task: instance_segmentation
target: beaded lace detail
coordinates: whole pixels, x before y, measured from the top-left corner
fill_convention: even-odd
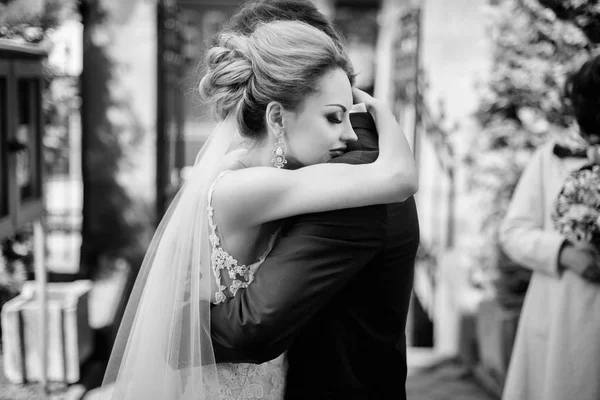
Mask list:
[[[240,263],[224,249],[221,246],[220,239],[217,232],[218,228],[214,220],[214,210],[212,206],[212,196],[216,182],[229,171],[223,171],[213,182],[208,194],[208,204],[207,208],[208,216],[208,222],[210,230],[209,240],[211,245],[211,268],[218,288],[215,294],[215,305],[223,302],[228,298],[224,291],[228,289],[231,296],[235,296],[239,289],[248,287],[254,279],[255,272],[266,258],[273,246],[277,235],[277,231],[272,235],[265,251],[257,261],[247,266]],[[230,281],[229,287],[225,282],[222,275],[225,272]]]
[[[276,400],[283,400],[287,367],[287,361],[284,353],[273,360],[260,364],[234,363],[221,363],[216,366],[220,384],[219,399],[224,400],[246,400],[253,399]],[[247,266],[240,263],[225,250],[221,246],[218,229],[213,217],[212,196],[215,184],[227,171],[223,171],[214,181],[209,191],[207,208],[210,231],[209,239],[211,244],[211,267],[219,289],[215,294],[215,304],[226,301],[227,297],[224,290],[228,289],[232,297],[241,288],[246,288],[254,279],[255,272],[265,259],[275,243],[279,230],[272,235],[265,251],[258,261]],[[225,278],[231,281],[229,287],[225,283]],[[226,273],[226,277],[221,274]]]

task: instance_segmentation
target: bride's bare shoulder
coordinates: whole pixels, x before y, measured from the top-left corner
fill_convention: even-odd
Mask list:
[[[241,169],[246,168],[242,161],[243,157],[247,151],[244,149],[235,149],[226,154],[223,159],[218,170],[218,174],[225,171],[233,171]]]
[[[244,149],[235,149],[225,155],[215,175],[215,179],[212,185],[212,201],[214,217],[222,231],[229,232],[236,227],[239,227],[239,219],[237,211],[243,208],[241,205],[244,200],[244,196],[239,195],[240,181],[244,182],[248,179],[244,175],[244,170],[249,170],[243,162],[243,158],[247,151]],[[240,185],[246,188],[247,185]]]

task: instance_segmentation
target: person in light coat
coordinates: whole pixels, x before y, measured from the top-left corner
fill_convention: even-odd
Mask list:
[[[512,259],[533,272],[523,307],[503,394],[503,400],[599,400],[600,394],[600,255],[593,245],[571,242],[555,229],[551,216],[557,198],[568,175],[590,162],[598,162],[598,145],[600,141],[600,57],[594,57],[568,78],[565,87],[565,98],[571,103],[581,138],[576,144],[548,143],[535,151],[516,188],[506,216],[500,228],[500,244]]]

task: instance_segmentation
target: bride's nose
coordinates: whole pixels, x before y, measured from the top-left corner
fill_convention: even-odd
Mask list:
[[[351,125],[349,123],[344,130],[343,134],[341,135],[340,139],[345,142],[353,142],[358,140],[358,138]]]

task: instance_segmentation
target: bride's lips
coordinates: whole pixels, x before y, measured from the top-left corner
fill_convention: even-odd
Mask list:
[[[342,155],[346,152],[346,147],[342,147],[344,148],[339,148],[333,149],[329,151],[332,156],[334,157],[338,157]]]

